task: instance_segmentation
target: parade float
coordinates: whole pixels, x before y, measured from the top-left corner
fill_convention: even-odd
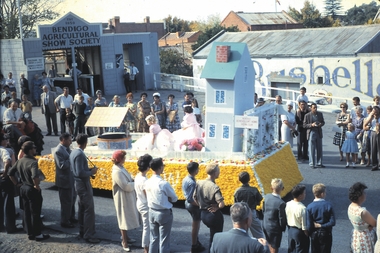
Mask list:
[[[197,180],[206,178],[205,168],[208,163],[218,163],[220,170],[220,175],[216,182],[219,186],[225,199],[227,205],[233,204],[233,193],[241,184],[238,179],[238,174],[243,171],[247,171],[251,177],[250,184],[258,188],[262,195],[272,192],[270,183],[272,178],[282,178],[284,185],[283,197],[290,192],[292,188],[303,180],[290,145],[277,141],[278,125],[278,115],[282,109],[274,104],[269,103],[257,108],[253,108],[254,81],[254,72],[246,44],[238,43],[215,43],[203,71],[202,77],[207,79],[206,95],[205,136],[202,151],[174,151],[163,154],[158,150],[146,151],[138,151],[131,149],[130,143],[140,136],[137,134],[131,134],[123,140],[123,138],[118,138],[118,145],[108,142],[105,149],[98,146],[100,142],[104,142],[103,138],[92,137],[85,152],[90,161],[89,166],[93,167],[92,163],[99,168],[95,178],[91,180],[93,187],[99,189],[112,190],[112,180],[111,175],[113,163],[110,158],[115,149],[124,149],[127,153],[125,168],[133,175],[138,174],[137,161],[138,157],[146,153],[150,154],[154,157],[163,157],[165,167],[163,177],[172,185],[180,200],[185,200],[181,187],[183,178],[187,176],[187,164],[192,161],[199,162],[200,168]],[[39,165],[46,177],[46,181],[55,182],[55,167],[52,154],[39,158]],[[111,123],[117,125],[120,121],[107,119],[107,123],[95,123],[109,126]],[[102,111],[101,118],[110,117],[108,113]],[[93,122],[88,126],[95,126]],[[118,120],[124,117],[125,113]]]

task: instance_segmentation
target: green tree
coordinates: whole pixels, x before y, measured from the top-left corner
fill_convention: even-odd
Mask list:
[[[342,19],[344,25],[362,25],[368,23],[372,23],[372,21],[376,14],[379,8],[376,3],[377,2],[373,1],[371,3],[367,4],[362,4],[361,6],[357,7],[356,5],[353,7],[347,10],[346,16]]]
[[[161,73],[173,74],[177,75],[192,76],[192,66],[186,63],[184,57],[183,59],[183,55],[179,53],[179,52],[172,49],[167,49],[161,48],[160,51],[160,57]]]
[[[196,43],[192,45],[192,49],[195,50],[221,31],[224,30],[228,32],[240,32],[240,30],[236,27],[238,26],[232,26],[227,28],[224,26],[219,25],[221,24],[216,24],[212,27],[206,28],[206,30],[202,32],[198,39]]]
[[[322,17],[322,16],[318,9],[312,4],[308,1],[304,1],[304,7],[299,11],[294,8],[290,7],[289,6],[288,14],[297,21],[301,23],[302,23],[305,28],[331,27],[332,26],[334,22],[331,18],[327,17]]]
[[[32,37],[36,37],[36,25],[44,21],[48,21],[56,18],[60,15],[53,10],[60,2],[60,0],[20,0],[20,9],[22,16],[22,26],[23,34],[25,38]],[[1,2],[0,17],[2,17],[2,31],[0,37],[6,39],[11,39],[20,38],[19,19],[18,0],[2,0]]]
[[[328,16],[330,16],[334,19],[332,20],[336,20],[337,16],[340,12],[342,8],[341,1],[342,0],[325,0],[325,7],[326,15]]]
[[[166,18],[164,18],[164,21],[166,25],[166,31],[172,33],[174,33],[178,31],[186,32],[191,31],[190,26],[190,22],[179,18],[177,17],[173,17],[170,15]]]

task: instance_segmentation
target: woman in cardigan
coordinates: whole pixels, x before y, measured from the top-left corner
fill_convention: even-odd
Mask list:
[[[136,206],[136,194],[134,188],[134,182],[131,176],[127,170],[123,167],[125,160],[126,152],[121,150],[116,150],[112,156],[112,160],[114,164],[112,168],[112,179],[113,185],[112,189],[114,202],[116,210],[118,225],[121,232],[122,240],[122,244],[123,250],[129,252],[131,251],[128,245],[130,243],[135,242],[135,240],[129,238],[127,234],[127,230],[138,228],[140,225],[138,212]]]

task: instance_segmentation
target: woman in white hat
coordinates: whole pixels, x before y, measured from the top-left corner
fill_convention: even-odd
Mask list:
[[[281,115],[282,126],[281,127],[281,140],[289,142],[292,148],[293,146],[293,138],[292,131],[295,132],[296,132],[296,125],[295,116],[293,112],[292,114],[293,104],[291,101],[288,101],[287,104],[287,113],[283,115]]]

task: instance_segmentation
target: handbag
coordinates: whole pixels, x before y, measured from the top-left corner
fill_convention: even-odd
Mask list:
[[[176,113],[176,111],[170,111],[168,115],[169,121],[169,122],[173,123],[175,119]]]

